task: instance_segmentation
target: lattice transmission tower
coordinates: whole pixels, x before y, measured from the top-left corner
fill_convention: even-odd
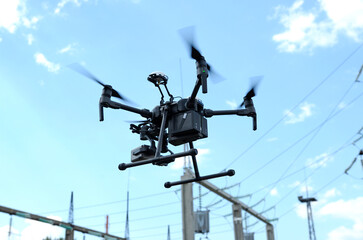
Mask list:
[[[315,198],[304,198],[301,196],[299,196],[298,199],[300,202],[308,204],[307,205],[307,211],[308,219],[309,235],[309,239],[312,240],[316,240],[315,230],[314,226],[312,210],[311,206],[311,202],[313,201],[317,201],[317,199]]]

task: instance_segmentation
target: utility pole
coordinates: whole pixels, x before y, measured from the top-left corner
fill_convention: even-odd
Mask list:
[[[243,226],[242,223],[242,209],[241,205],[234,203],[233,202],[232,208],[233,218],[234,232],[235,240],[244,240]]]
[[[192,187],[193,187],[192,183],[188,183],[186,184],[182,184],[181,188],[182,206],[182,213],[183,235],[183,240],[194,240],[194,222],[193,201],[193,194]],[[181,175],[181,180],[191,179],[193,176],[188,172],[190,171],[184,171],[184,175],[182,177]]]
[[[106,225],[105,226],[106,230],[105,228],[106,232],[104,233],[108,234],[109,224],[109,217],[110,216],[106,215]]]
[[[225,199],[233,204],[234,208],[232,207],[233,212],[232,214],[235,220],[240,218],[242,220],[242,216],[239,212],[238,206],[243,210],[266,224],[266,228],[267,240],[274,240],[274,231],[273,226],[270,221],[270,220],[266,218],[259,213],[254,210],[250,207],[221,189],[206,180],[197,182],[197,183],[219,196]],[[242,226],[242,221],[235,225],[234,221],[235,240],[243,239]],[[185,169],[184,176],[183,174],[182,179],[186,179],[194,177],[194,173],[190,169]],[[192,198],[191,187],[190,188],[190,194],[187,196],[191,198],[188,199],[190,206],[191,210],[189,210],[191,217],[193,212]],[[186,203],[186,197],[183,197],[184,192],[186,188],[186,184],[182,184],[182,206]],[[183,208],[183,240],[191,240],[184,237],[184,226],[188,226],[184,222],[185,212]],[[192,239],[194,240],[194,234]],[[193,222],[192,219],[189,221]],[[191,230],[194,231],[194,228]]]
[[[306,201],[307,207],[308,222],[309,232],[309,236],[310,240],[316,240],[316,238],[314,226],[312,210],[311,206],[311,202],[313,201],[317,201],[317,199],[313,198],[304,198],[301,196],[299,196],[298,199],[301,203],[305,203]]]

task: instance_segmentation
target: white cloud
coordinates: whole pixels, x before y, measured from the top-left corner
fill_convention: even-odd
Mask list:
[[[276,187],[274,188],[270,191],[270,195],[273,196],[277,196],[278,195],[278,191]]]
[[[204,157],[209,154],[210,154],[210,149],[208,149],[198,148],[198,154],[196,156],[197,162],[199,163],[204,160]],[[184,167],[184,157],[180,157],[182,158],[176,158],[176,160],[170,165],[171,167],[171,169],[178,170],[176,169],[180,169]],[[191,159],[190,157],[190,161],[192,161]],[[188,162],[188,157],[187,160]],[[188,167],[188,164],[187,165]]]
[[[14,0],[10,1],[0,1],[0,28],[4,28],[10,32],[10,33],[14,33],[16,29],[21,23],[21,19],[22,17],[25,13],[25,4],[19,0]]]
[[[301,185],[299,190],[301,194],[302,193],[303,194],[307,192],[305,191],[311,192],[315,189],[313,187],[308,185],[309,186],[303,185]]]
[[[304,120],[312,115],[312,108],[316,106],[314,104],[310,104],[306,102],[304,103],[302,103],[299,107],[301,111],[299,114],[296,114],[288,110],[285,110],[284,114],[286,115],[287,119],[285,120],[285,124],[294,124],[299,122],[303,122]]]
[[[57,238],[64,237],[64,228],[58,226],[54,226],[49,224],[40,222],[35,220],[25,219],[24,221],[27,225],[22,230],[18,230],[13,227],[11,229],[12,234],[10,239],[15,240],[26,240],[45,239],[46,237],[50,237],[53,239]],[[4,226],[0,227],[0,239],[8,239],[9,225]],[[62,220],[59,216],[47,216],[49,218],[60,221]]]
[[[268,137],[267,142],[274,142],[278,140],[278,138],[276,137],[271,137],[273,138],[269,138]]]
[[[23,0],[12,0],[10,1],[0,1],[0,28],[5,28],[8,32],[13,33],[15,33],[16,29],[20,26],[24,26],[28,28],[35,28],[35,24],[42,18],[40,17],[34,17],[28,18],[26,15],[26,8],[25,1]]]
[[[341,218],[355,221],[359,221],[357,220],[363,221],[362,217],[363,215],[363,197],[356,197],[358,198],[347,200],[348,201],[342,200],[343,199],[333,202],[329,203],[325,205],[319,210],[319,214],[323,216],[332,216],[337,218]]]
[[[65,47],[59,50],[58,53],[62,54],[67,53],[71,54],[75,52],[76,50],[75,48],[76,44],[74,43],[70,44],[69,44]]]
[[[49,224],[36,221],[28,219],[24,221],[29,224],[21,231],[21,240],[26,240],[43,239],[47,237],[51,237],[52,239],[62,237],[64,237],[64,229],[60,227],[54,226]],[[56,220],[61,221],[61,218],[56,216],[51,216],[47,218],[51,218]]]
[[[8,239],[9,229],[9,225],[5,225],[5,226],[0,227],[0,239]],[[11,233],[14,235],[19,235],[19,231],[13,227],[11,227]],[[12,238],[10,239],[15,239],[13,238]]]
[[[23,25],[28,28],[35,28],[35,24],[42,18],[40,17],[33,17],[30,19],[26,18],[28,17],[23,17]]]
[[[324,193],[323,197],[326,199],[331,198],[336,196],[341,195],[340,191],[339,191],[335,188],[333,188],[329,190]]]
[[[56,9],[54,11],[55,14],[59,14],[61,10],[65,7],[66,4],[71,3],[72,3],[79,7],[82,4],[77,0],[60,0],[62,1],[58,2]]]
[[[46,67],[49,72],[57,73],[60,69],[60,65],[58,64],[53,63],[47,60],[45,56],[41,53],[36,53],[34,56],[36,63],[40,64],[41,65]]]
[[[233,101],[226,100],[226,103],[230,108],[235,109],[236,109],[238,105],[237,104],[235,100],[231,100]]]
[[[352,38],[356,41],[358,41],[363,30],[363,0],[347,0],[343,1],[339,0],[320,0],[321,7],[328,17],[333,24],[335,29],[342,31],[348,36]]]
[[[0,41],[1,43],[3,39],[0,37]]]
[[[363,239],[363,197],[356,197],[358,198],[347,200],[341,200],[324,205],[319,211],[318,214],[321,216],[325,216],[332,217],[349,220],[351,220],[355,223],[349,228],[345,226],[340,226],[328,233],[328,240],[359,240]]]
[[[296,206],[295,211],[297,215],[301,218],[306,219],[307,217],[307,209],[306,204],[300,203],[299,203],[294,206]]]
[[[363,223],[361,222],[357,222],[351,227],[353,228],[348,228],[344,226],[341,226],[336,229],[332,230],[328,235],[328,240],[362,240],[363,238]]]
[[[26,37],[27,39],[28,45],[32,45],[32,44],[34,41],[35,40],[33,35],[32,34],[28,34]]]
[[[293,188],[294,188],[300,185],[302,183],[299,181],[295,181],[295,182],[289,185],[288,186],[288,187]]]
[[[317,47],[327,47],[335,45],[337,43],[339,34],[344,34],[356,41],[360,41],[360,37],[363,33],[363,0],[348,0],[344,1],[336,0],[318,0],[318,8],[313,8],[307,11],[303,10],[303,0],[296,0],[290,8],[283,6],[278,6],[276,9],[276,14],[279,18],[280,23],[284,26],[285,30],[284,32],[274,35],[273,40],[279,44],[278,49],[284,52],[297,52],[305,50],[311,50]]]
[[[311,158],[307,159],[306,163],[306,167],[307,166],[314,169],[314,168],[323,167],[327,166],[327,163],[333,160],[333,157],[327,153],[323,153],[313,158]]]

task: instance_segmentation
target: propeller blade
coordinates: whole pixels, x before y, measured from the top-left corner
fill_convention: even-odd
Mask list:
[[[136,105],[136,104],[131,101],[125,97],[120,94],[119,92],[114,89],[109,85],[107,85],[102,82],[96,77],[91,73],[84,67],[81,64],[75,63],[68,65],[69,68],[90,79],[98,83],[104,87],[109,87],[112,89],[112,93],[111,96],[118,98],[126,102]]]
[[[194,43],[195,33],[195,27],[193,26],[188,26],[190,27],[186,27],[179,30],[179,33],[184,41],[186,42],[188,48],[190,49],[191,55],[190,55],[194,60],[198,61],[203,57],[199,50],[196,47]]]
[[[68,65],[68,67],[82,75],[100,84],[100,85],[105,86],[105,84],[103,83],[97,78],[87,70],[81,65],[77,63],[73,63],[73,64]]]
[[[207,67],[209,72],[210,78],[211,80],[214,84],[219,83],[226,80],[226,78],[221,75],[217,72],[208,64],[207,63]]]
[[[190,27],[186,27],[179,30],[179,33],[187,45],[187,46],[190,50],[191,54],[191,58],[197,61],[201,60],[202,57],[203,59],[203,56],[199,50],[197,48],[195,42],[194,44],[195,34],[195,27],[193,26],[188,26]],[[225,80],[225,78],[219,74],[208,64],[207,63],[207,68],[210,74],[211,79],[213,83],[218,83]]]
[[[198,61],[203,57],[199,50],[197,50],[192,44],[191,46],[191,56],[194,60]]]
[[[244,99],[250,99],[256,96],[256,91],[258,86],[260,82],[263,78],[264,77],[263,75],[259,75],[259,76],[250,77],[251,87],[250,89],[244,97]],[[245,101],[243,100],[239,107],[241,108],[244,105]]]

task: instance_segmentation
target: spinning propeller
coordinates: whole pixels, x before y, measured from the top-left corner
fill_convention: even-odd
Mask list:
[[[197,60],[195,61],[199,62],[206,59],[204,57],[201,53],[196,47],[195,42],[194,44],[195,34],[194,32],[195,28],[194,26],[190,26],[179,30],[179,32],[184,41],[186,42],[187,46],[190,50],[191,55],[190,55],[192,59]],[[215,83],[217,83],[222,81],[226,79],[220,75],[207,63],[207,67],[209,74],[210,72],[211,80]]]
[[[243,107],[244,103],[245,105],[245,100],[251,100],[255,95],[256,97],[256,92],[255,92],[260,82],[263,78],[263,76],[255,76],[250,78],[251,84],[251,88],[243,98],[244,99],[242,103],[239,106],[239,108]]]
[[[87,70],[81,65],[77,63],[73,63],[73,64],[68,65],[68,67],[82,75],[96,82],[104,87],[112,90],[112,92],[111,96],[118,98],[126,102],[132,103],[131,102],[131,101],[126,98],[119,93],[119,92],[114,89],[113,89],[111,85],[107,85],[102,82]]]

